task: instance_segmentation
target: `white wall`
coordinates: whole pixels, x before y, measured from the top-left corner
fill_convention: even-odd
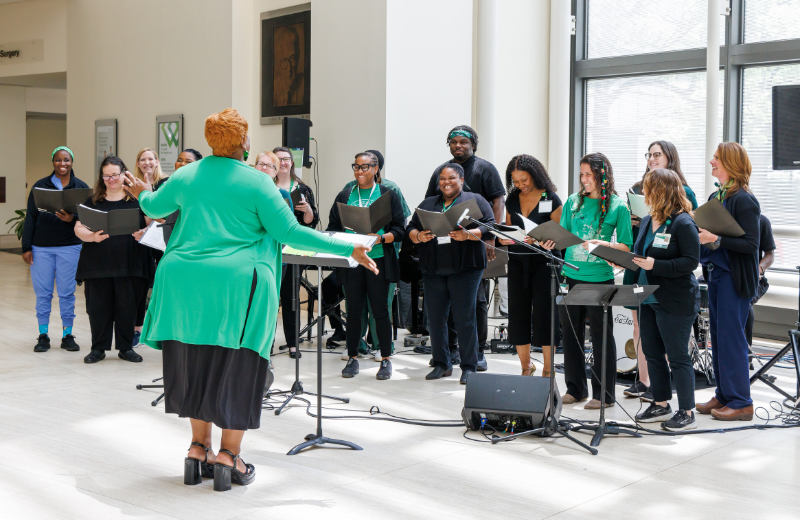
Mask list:
[[[119,0],[71,0],[68,5],[67,18],[68,31],[69,87],[67,91],[67,136],[69,145],[75,152],[75,167],[77,174],[89,182],[94,175],[94,121],[100,119],[118,119],[119,154],[131,169],[138,149],[155,146],[157,116],[182,113],[185,117],[184,146],[200,150],[204,155],[211,152],[204,138],[204,121],[207,116],[231,106],[232,98],[231,63],[232,49],[232,0],[138,0],[134,2]]]
[[[0,177],[6,177],[6,203],[0,203],[0,234],[6,234],[8,227],[4,223],[15,215],[14,210],[26,208],[25,190],[26,170],[26,122],[25,99],[25,87],[0,85]]]
[[[436,166],[451,158],[446,142],[447,133],[453,126],[471,123],[472,101],[472,58],[473,10],[471,0],[461,0],[454,5],[453,0],[388,0],[386,20],[386,144],[383,150],[386,160],[385,176],[398,183],[410,207],[414,207],[423,200],[430,177]]]
[[[57,89],[26,87],[26,108],[27,112],[31,112],[61,114],[66,114],[67,110],[67,94],[65,89]]]
[[[66,120],[52,120],[28,119],[26,126],[26,160],[25,164],[26,174],[25,198],[35,182],[53,172],[52,151],[66,143]]]
[[[64,22],[66,17],[67,0],[37,0],[0,5],[0,43],[44,39],[44,60],[35,62],[0,64],[0,77],[63,72],[67,70],[67,26]]]

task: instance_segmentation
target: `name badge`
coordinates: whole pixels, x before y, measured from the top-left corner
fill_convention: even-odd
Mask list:
[[[451,237],[447,236],[443,237],[437,237],[437,243],[441,245],[444,244],[450,244],[451,242]]]
[[[568,286],[566,283],[562,283],[561,285],[560,283],[560,293],[563,294],[567,294],[568,292]]]
[[[660,248],[667,248],[670,242],[671,238],[671,234],[657,233],[655,236],[653,243],[653,247]]]
[[[538,208],[538,212],[541,213],[551,213],[552,211],[553,200],[543,200],[539,202]]]

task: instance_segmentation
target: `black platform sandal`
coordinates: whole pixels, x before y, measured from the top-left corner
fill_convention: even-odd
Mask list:
[[[202,460],[185,457],[184,472],[184,485],[196,485],[202,483],[202,479],[205,478],[209,479],[214,477],[214,465],[207,462],[208,458],[208,453],[211,449],[198,442],[192,442],[190,446],[197,446],[203,448],[206,453],[205,460],[201,461]]]
[[[253,465],[245,463],[246,471],[244,474],[236,469],[237,460],[240,460],[240,455],[235,455],[230,451],[225,449],[219,449],[220,453],[224,452],[230,456],[233,460],[233,467],[218,463],[214,467],[214,491],[226,491],[231,489],[231,482],[245,486],[250,484],[254,481],[256,472]]]

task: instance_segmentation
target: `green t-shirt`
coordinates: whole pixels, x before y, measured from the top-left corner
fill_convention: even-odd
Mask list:
[[[600,199],[592,199],[584,196],[582,207],[577,208],[580,197],[576,194],[571,194],[564,205],[560,225],[585,241],[594,239],[606,241],[611,241],[612,236],[616,230],[616,241],[632,248],[633,242],[630,212],[624,200],[616,195],[612,195],[609,204],[609,208],[603,223],[601,233],[597,234],[600,215]],[[580,245],[567,248],[564,260],[579,267],[579,272],[567,268],[562,272],[570,278],[581,281],[592,282],[599,282],[613,279],[613,268],[604,260],[591,254]]]
[[[347,202],[348,206],[368,207],[381,196],[379,184],[375,184],[374,189],[366,190],[362,190],[356,184],[352,187],[350,195]],[[371,259],[384,257],[383,244],[376,243],[368,254]],[[379,230],[378,235],[386,233],[386,228]],[[353,231],[345,230],[348,233],[354,233]]]

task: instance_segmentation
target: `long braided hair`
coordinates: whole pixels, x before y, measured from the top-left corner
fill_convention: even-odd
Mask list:
[[[585,164],[589,166],[594,176],[594,180],[600,191],[600,204],[601,208],[600,217],[598,225],[598,234],[601,233],[603,223],[608,212],[610,201],[612,195],[617,195],[615,188],[613,174],[613,169],[607,157],[601,153],[589,153],[580,160],[580,165]],[[578,194],[579,200],[576,210],[581,207],[587,194],[583,185]]]
[[[545,168],[539,160],[532,156],[527,154],[521,154],[512,158],[508,164],[506,172],[506,187],[509,194],[514,193],[517,189],[513,183],[512,175],[513,171],[525,171],[530,175],[534,185],[537,190],[544,190],[548,192],[555,193],[557,189],[548,174]]]

